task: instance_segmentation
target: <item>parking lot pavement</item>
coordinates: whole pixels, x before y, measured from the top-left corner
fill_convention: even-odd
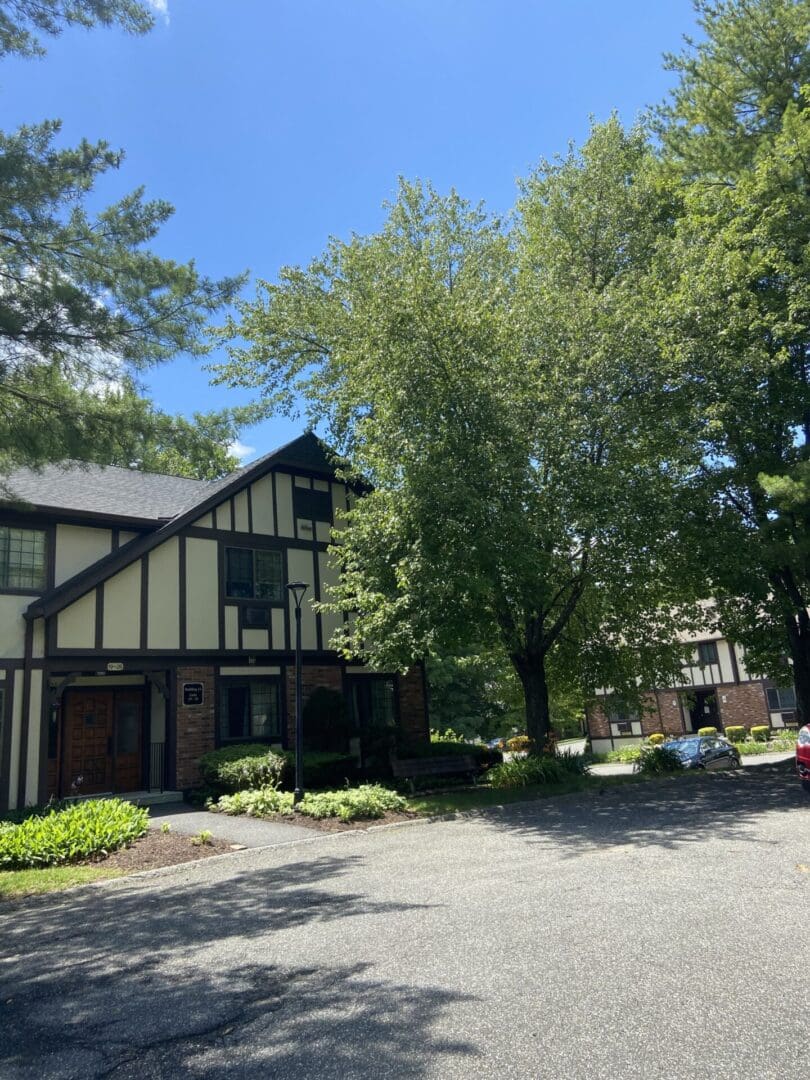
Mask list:
[[[325,836],[306,843],[251,850],[10,906],[0,923],[0,1075],[5,1080],[60,1078],[429,1078],[597,1078],[790,1080],[807,1077],[807,958],[801,943],[810,895],[810,802],[785,766],[691,777],[521,804],[467,818]]]

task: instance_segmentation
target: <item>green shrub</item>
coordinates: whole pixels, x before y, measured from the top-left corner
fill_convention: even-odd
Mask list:
[[[767,725],[755,725],[750,730],[751,739],[756,742],[765,742],[769,739],[771,728]]]
[[[567,775],[587,775],[589,772],[589,767],[591,763],[591,758],[581,754],[572,754],[558,749],[556,756],[557,763]]]
[[[388,811],[402,811],[407,809],[407,802],[403,797],[392,791],[379,785],[362,785],[356,788],[333,791],[306,793],[298,805],[297,812],[316,819],[335,817],[345,822],[361,819],[373,819],[381,817]],[[223,796],[209,808],[215,811],[235,815],[243,814],[258,817],[276,815],[293,816],[293,793],[269,787],[253,791],[241,791],[229,796]]]
[[[303,756],[304,780],[306,789],[325,789],[342,787],[356,778],[358,769],[357,761],[353,756],[339,753],[317,752],[305,752]],[[282,788],[292,790],[295,785],[295,753],[291,750],[282,752],[286,764],[279,784]]]
[[[340,791],[329,791],[305,795],[298,807],[301,812],[316,819],[336,817],[345,822],[360,819],[373,819],[381,817],[388,811],[404,811],[407,807],[407,802],[402,796],[382,786],[368,784]]]
[[[787,731],[774,732],[770,741],[770,749],[774,751],[794,752],[797,742],[797,731]]]
[[[647,738],[648,743],[653,746],[660,745],[665,741],[665,734],[657,732],[655,733],[651,733]]]
[[[501,790],[517,789],[534,785],[558,783],[570,774],[562,758],[544,755],[515,758],[496,766],[489,771],[488,778],[493,788]]]
[[[734,725],[725,727],[725,734],[729,741],[733,743],[741,743],[745,741],[747,733],[746,728],[741,725],[738,726]]]
[[[225,793],[277,784],[281,781],[285,768],[285,757],[280,753],[269,749],[265,744],[239,744],[221,748],[203,755],[199,763],[203,782],[217,794]]]
[[[634,764],[638,759],[641,751],[641,746],[637,744],[608,751],[604,756],[604,760],[608,763]]]
[[[345,697],[337,691],[326,687],[318,687],[312,692],[303,709],[304,741],[305,752],[347,754],[349,749],[349,740],[354,733]]]
[[[148,811],[118,799],[101,799],[74,803],[66,807],[47,811],[41,816],[32,816],[17,824],[7,822],[0,826],[0,869],[26,869],[78,861],[94,855],[105,854],[131,843],[146,833],[148,826]]]
[[[700,736],[715,736],[719,733],[715,726],[700,727],[697,733]]]
[[[735,744],[742,755],[747,756],[754,756],[768,753],[772,750],[766,743],[748,740]]]
[[[647,775],[665,774],[682,771],[683,767],[679,758],[671,749],[665,745],[645,745],[641,747],[638,759],[635,768],[637,772]]]
[[[448,727],[444,732],[434,729],[430,729],[430,741],[433,743],[463,743],[466,741],[465,736]]]
[[[526,735],[517,735],[507,740],[506,745],[507,750],[512,753],[529,753],[533,747],[532,740]]]
[[[208,808],[213,811],[233,815],[243,815],[260,817],[278,814],[293,815],[293,793],[289,791],[282,791],[274,787],[265,787],[254,790],[238,791],[231,795],[223,795],[217,800],[208,803]]]

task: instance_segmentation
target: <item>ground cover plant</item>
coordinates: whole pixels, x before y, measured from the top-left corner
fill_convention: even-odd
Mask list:
[[[488,780],[492,788],[499,790],[506,790],[522,788],[538,785],[559,783],[568,777],[587,775],[588,763],[581,755],[530,755],[525,757],[516,757],[491,769],[488,774]]]
[[[635,770],[639,773],[645,775],[656,775],[679,772],[683,770],[683,766],[678,756],[665,743],[656,745],[646,744],[641,746],[639,755],[635,765]]]
[[[130,844],[145,834],[148,827],[148,811],[120,799],[100,799],[77,803],[57,809],[47,809],[40,815],[31,816],[16,824],[9,822],[0,823],[0,869],[14,870],[66,864],[105,854]]]
[[[336,818],[344,822],[379,818],[389,811],[405,811],[408,807],[407,801],[396,792],[377,784],[365,784],[357,787],[333,791],[307,792],[298,804],[297,812],[314,819]],[[210,809],[227,814],[260,817],[277,815],[290,816],[294,814],[292,793],[269,786],[260,789],[236,792],[232,795],[223,796],[210,804]]]

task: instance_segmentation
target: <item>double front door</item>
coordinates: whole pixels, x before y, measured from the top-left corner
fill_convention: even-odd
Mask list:
[[[144,753],[144,697],[142,691],[133,689],[117,690],[86,688],[65,691],[63,709],[61,795],[84,795],[112,791],[136,791],[142,788]]]

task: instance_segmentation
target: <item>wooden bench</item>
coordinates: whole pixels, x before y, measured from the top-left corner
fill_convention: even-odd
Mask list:
[[[414,779],[429,776],[444,776],[468,774],[477,783],[478,765],[473,755],[461,755],[453,754],[442,756],[407,758],[400,758],[392,757],[391,761],[392,771],[395,778],[407,779],[412,793],[414,790]]]

